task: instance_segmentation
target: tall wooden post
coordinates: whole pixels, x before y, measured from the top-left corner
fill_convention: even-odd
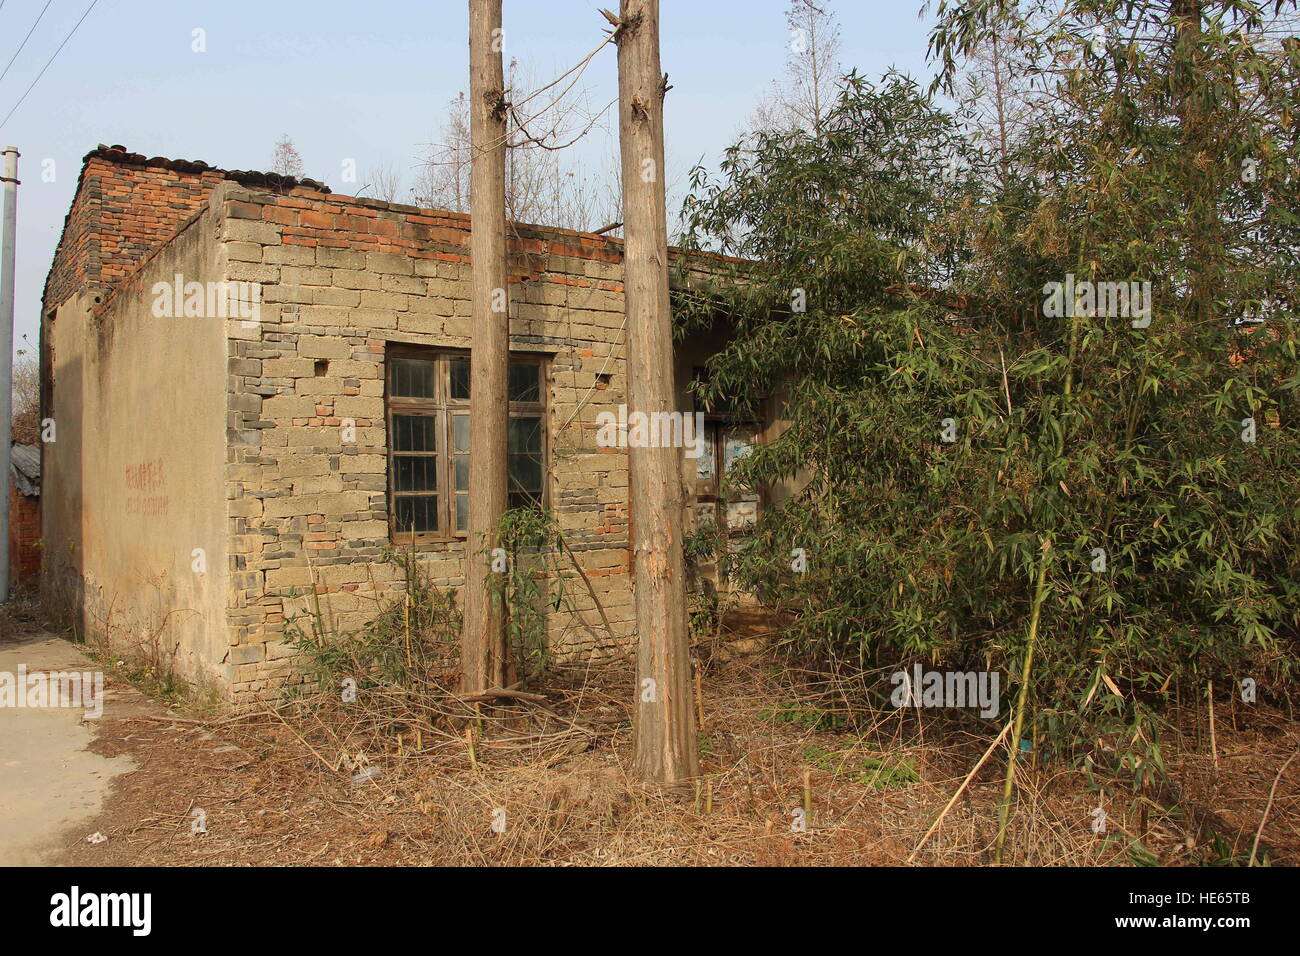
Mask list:
[[[682,542],[683,504],[680,448],[629,448],[636,627],[639,638],[634,728],[634,773],[643,781],[672,784],[699,776],[698,749],[694,719]],[[618,44],[619,104],[625,247],[626,358],[629,371],[629,412],[674,412],[676,402],[670,312],[664,172],[663,102],[667,84],[660,65],[658,0],[622,0]]]
[[[493,581],[492,556],[507,501],[508,351],[508,290],[506,265],[505,202],[506,114],[504,102],[502,0],[469,0],[471,163],[471,305],[473,325],[471,364],[471,429],[468,539],[466,543],[462,660],[463,688],[469,694],[504,685],[507,657],[502,589]]]

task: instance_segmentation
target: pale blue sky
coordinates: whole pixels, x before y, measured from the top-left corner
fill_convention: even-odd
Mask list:
[[[351,195],[358,185],[341,182],[343,159],[353,158],[362,172],[377,164],[398,163],[409,188],[425,145],[435,140],[448,102],[467,82],[466,0],[281,0],[204,2],[180,0],[100,0],[0,133],[0,143],[21,150],[15,348],[36,344],[41,292],[84,154],[102,141],[151,156],[199,159],[224,168],[268,169],[276,139],[288,133],[304,159],[307,174]],[[784,67],[788,38],[784,0],[662,0],[662,60],[673,86],[666,103],[666,138],[671,180],[702,158],[711,166]],[[917,17],[922,0],[827,0],[841,19],[843,64],[873,78],[892,66],[919,77],[931,75],[924,56],[929,25]],[[505,0],[506,53],[532,65],[540,78],[560,72],[591,51],[604,35],[597,6],[617,7],[617,0]],[[0,86],[0,118],[8,113],[88,6],[90,0],[54,0]],[[0,12],[0,71],[36,20],[47,0],[4,0]],[[607,46],[584,78],[593,103],[603,105],[616,95],[615,50]],[[584,147],[595,163],[612,154],[603,135]],[[191,50],[195,27],[206,31],[206,53]],[[41,179],[44,161],[53,160],[54,182]]]

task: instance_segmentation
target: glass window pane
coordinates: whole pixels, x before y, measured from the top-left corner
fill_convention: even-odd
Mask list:
[[[510,401],[527,402],[540,402],[540,397],[540,366],[536,364],[519,364],[511,363],[508,369],[508,396]]]
[[[459,491],[467,491],[469,488],[469,475],[470,457],[467,455],[459,455],[453,457],[454,469],[454,490]]]
[[[541,453],[541,416],[524,416],[522,417],[512,417],[509,422],[508,441],[508,452],[513,453]]]
[[[394,491],[401,492],[437,491],[437,479],[436,456],[403,456],[394,458],[395,471],[394,480]]]
[[[466,414],[458,414],[453,416],[454,433],[453,438],[453,453],[468,453],[470,449],[470,416]]]
[[[451,358],[450,363],[450,396],[454,399],[468,399],[470,395],[470,362],[468,358]]]
[[[509,455],[509,487],[511,491],[521,491],[540,492],[542,485],[542,464],[540,456],[526,455]]]
[[[724,472],[729,472],[739,460],[750,455],[753,451],[754,440],[751,434],[729,430],[723,434],[723,464]]]
[[[394,451],[437,452],[436,440],[435,417],[428,415],[403,415],[393,414],[392,419],[393,424],[392,447]]]
[[[403,496],[395,498],[396,514],[396,525],[398,532],[434,532],[438,530],[437,515],[437,495],[426,496]]]
[[[404,358],[393,358],[391,362],[391,374],[390,393],[395,397],[434,398],[434,362],[430,360],[423,360]]]
[[[710,423],[705,426],[704,440],[701,454],[696,459],[697,478],[703,482],[712,482],[716,473],[715,448],[716,428],[714,424]]]
[[[468,494],[455,494],[456,526],[456,530],[461,531],[466,530],[468,526],[468,517],[469,511],[468,498]]]
[[[515,492],[508,495],[508,501],[507,505],[509,509],[536,508],[540,508],[540,501],[539,497],[527,492]]]
[[[757,502],[750,500],[744,501],[732,501],[727,503],[725,519],[728,527],[733,530],[744,529],[756,523],[757,509]]]

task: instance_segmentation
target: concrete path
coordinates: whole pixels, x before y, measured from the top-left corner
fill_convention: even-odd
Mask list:
[[[41,865],[67,846],[70,840],[84,839],[90,831],[80,832],[99,814],[114,778],[136,768],[130,756],[104,758],[87,750],[97,734],[95,719],[86,720],[83,707],[40,707],[0,707],[0,866]],[[100,669],[69,642],[42,631],[14,643],[0,643],[0,673],[17,676],[20,663],[28,673],[63,671],[93,672]],[[109,689],[102,707],[111,714],[122,700],[119,691]]]

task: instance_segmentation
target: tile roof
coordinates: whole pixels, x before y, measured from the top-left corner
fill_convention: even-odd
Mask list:
[[[142,154],[129,152],[123,145],[100,146],[86,154],[82,161],[95,157],[119,164],[159,168],[188,173],[214,172],[220,174],[226,179],[248,186],[288,191],[297,185],[327,194],[331,192],[329,187],[318,181],[308,178],[298,178],[275,173],[246,170],[228,170],[213,166],[201,160],[169,159],[162,157],[147,158]]]

